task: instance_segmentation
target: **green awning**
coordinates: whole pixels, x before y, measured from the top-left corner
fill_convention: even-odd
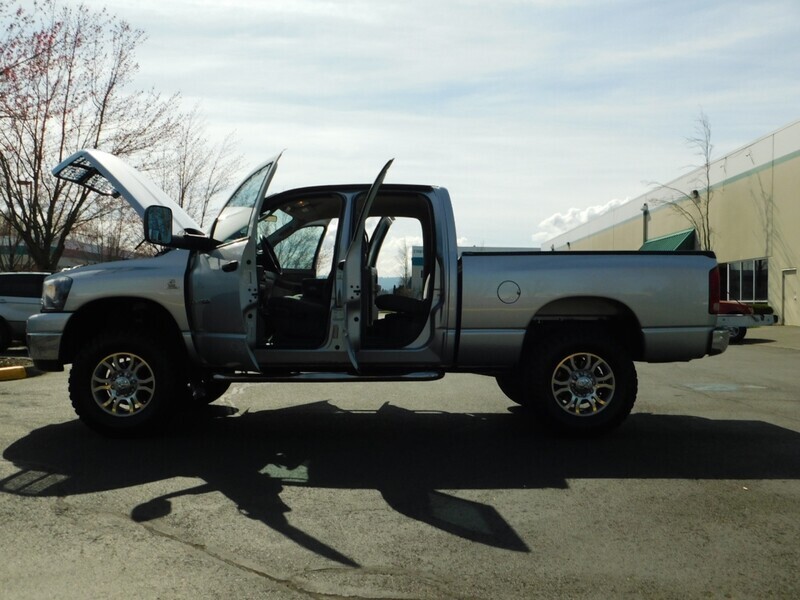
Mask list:
[[[695,229],[689,229],[687,230],[671,234],[650,240],[646,242],[640,247],[639,251],[667,251],[696,250],[695,237]]]

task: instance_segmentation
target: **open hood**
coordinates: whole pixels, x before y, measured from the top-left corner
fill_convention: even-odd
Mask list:
[[[173,217],[173,233],[178,236],[183,232],[197,234],[202,233],[201,227],[175,202],[171,199],[145,175],[135,169],[116,156],[96,149],[84,149],[75,153],[55,167],[52,172],[57,178],[76,183],[97,193],[113,197],[122,196],[142,218],[147,207],[155,205],[165,206],[171,209]]]

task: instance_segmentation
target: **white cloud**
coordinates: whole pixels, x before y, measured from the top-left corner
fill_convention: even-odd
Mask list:
[[[629,200],[623,200],[613,199],[604,204],[581,209],[577,208],[571,208],[561,214],[561,212],[554,214],[540,222],[538,227],[538,231],[530,237],[535,243],[540,244],[604,214],[605,214],[626,203]]]
[[[607,198],[634,197],[647,190],[641,181],[670,181],[696,159],[683,140],[692,133],[700,108],[709,116],[716,150],[722,155],[800,117],[796,100],[800,95],[800,4],[794,0],[754,3],[741,0],[711,0],[701,3],[673,0],[657,3],[532,0],[498,0],[490,5],[476,0],[410,0],[401,3],[325,0],[232,0],[226,3],[209,0],[84,0],[92,7],[104,6],[150,36],[138,54],[138,85],[168,93],[180,91],[188,103],[199,102],[212,131],[220,137],[236,129],[249,167],[288,147],[273,185],[276,189],[304,184],[371,181],[386,159],[396,157],[387,181],[447,186],[453,198],[459,236],[485,246],[526,246],[534,241]]]

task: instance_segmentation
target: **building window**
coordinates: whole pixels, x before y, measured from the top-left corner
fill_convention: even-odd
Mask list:
[[[731,263],[727,265],[728,269],[728,300],[741,300],[741,262]]]
[[[768,300],[768,260],[766,259],[755,260],[754,280],[755,278],[755,300]]]
[[[741,271],[741,300],[754,300],[754,261],[743,261]]]
[[[736,300],[746,302],[753,302],[768,301],[768,259],[754,259],[721,264],[720,269],[723,296],[730,300]]]

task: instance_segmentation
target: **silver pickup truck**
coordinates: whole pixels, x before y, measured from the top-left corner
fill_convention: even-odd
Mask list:
[[[106,195],[124,197],[144,220],[144,238],[164,249],[156,257],[85,266],[48,277],[44,283],[42,312],[31,317],[26,328],[30,353],[38,369],[59,371],[70,362],[69,393],[75,411],[87,425],[107,435],[132,435],[159,429],[195,406],[216,400],[232,382],[352,381],[434,380],[449,372],[469,372],[495,377],[503,393],[549,426],[571,433],[594,434],[617,427],[630,413],[638,392],[634,361],[683,361],[720,353],[728,346],[728,330],[716,327],[720,285],[715,257],[709,253],[573,252],[459,253],[449,192],[439,186],[383,184],[390,160],[372,184],[307,187],[266,195],[279,156],[259,167],[238,187],[207,233],[147,178],[111,154],[84,149],[54,168],[54,175]],[[413,279],[398,286],[381,285],[397,266],[399,241],[414,240]]]

